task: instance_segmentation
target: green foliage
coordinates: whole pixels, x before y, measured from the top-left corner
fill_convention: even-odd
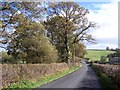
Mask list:
[[[120,80],[119,76],[119,72],[120,68],[116,65],[102,64],[93,64],[92,66],[95,70],[98,76],[100,81],[101,87],[103,90],[110,89],[115,89],[119,90],[120,88],[120,82],[119,78]]]
[[[60,16],[56,16],[56,17],[51,18],[46,21],[48,22],[45,22],[45,26],[48,32],[47,35],[50,39],[53,45],[55,45],[59,53],[59,54],[61,61],[65,61],[67,54],[66,45],[67,44],[68,44],[67,48],[68,47],[72,38],[71,34],[72,35],[71,31],[75,30],[74,29],[74,27],[73,23],[68,20],[67,19]]]
[[[110,50],[110,48],[108,47],[106,47],[106,50]]]
[[[114,87],[112,82],[108,76],[104,73],[99,70],[94,66],[92,66],[96,72],[98,77],[99,77],[99,79],[102,90],[110,89]]]
[[[86,16],[89,13],[88,10],[78,5],[77,3],[73,2],[60,2],[58,3],[49,3],[48,5],[47,12],[48,10],[47,22],[45,22],[46,28],[48,32],[48,37],[52,38],[51,39],[51,42],[55,45],[57,46],[58,51],[59,51],[61,56],[60,57],[64,56],[66,62],[69,62],[71,53],[70,50],[73,45],[73,44],[80,43],[78,42],[86,40],[92,42],[94,40],[91,35],[90,36],[87,32],[89,28],[91,28],[95,27],[95,23],[89,22]],[[64,53],[60,50],[62,49],[64,52]]]
[[[86,16],[89,12],[88,9],[86,9],[78,4],[74,2],[65,2],[47,3],[46,8],[46,9],[43,8],[43,4],[42,6],[41,3],[27,2],[14,2],[10,3],[6,2],[5,4],[3,1],[2,5],[3,7],[1,8],[5,14],[2,20],[3,22],[3,27],[5,32],[4,37],[5,40],[1,41],[9,46],[7,46],[8,54],[14,56],[15,63],[21,61],[24,63],[40,63],[49,61],[48,62],[48,63],[52,61],[52,62],[56,61],[57,57],[57,51],[58,49],[58,53],[61,60],[58,62],[69,62],[69,59],[71,59],[70,54],[72,54],[71,50],[74,44],[81,42],[85,40],[89,41],[90,42],[94,41],[94,40],[91,35],[88,34],[88,29],[91,28],[95,27],[95,23],[91,22],[89,22]],[[37,24],[35,20],[40,21],[41,17],[41,12],[43,12],[45,10],[47,11],[47,19],[45,23],[44,23],[46,30],[46,32],[42,24],[38,23]],[[78,53],[81,54],[79,56],[76,52],[76,56],[81,57],[83,57],[85,53],[81,46],[79,50],[82,51]],[[11,32],[7,32],[5,31],[9,28],[7,27],[10,26]],[[49,38],[48,40],[45,36],[45,33]],[[7,15],[6,12],[10,12]],[[78,49],[78,46],[74,47]],[[51,57],[53,57],[53,61],[52,59]]]
[[[1,34],[2,36],[0,38],[0,46],[5,49],[6,49],[6,45],[4,47],[4,43],[5,44],[7,44],[9,41],[12,35],[10,35],[14,32],[14,28],[20,21],[20,19],[17,19],[16,16],[19,15],[24,14],[25,17],[31,21],[36,20],[34,19],[40,20],[41,18],[41,14],[43,10],[44,12],[42,5],[39,9],[38,6],[39,5],[40,7],[41,3],[39,2],[1,2],[1,7],[0,9],[2,13],[2,17],[0,17],[0,22],[1,26],[0,33],[3,33]]]
[[[106,63],[107,61],[107,57],[105,56],[101,56],[100,61],[102,63]]]
[[[32,22],[28,21],[23,15],[19,15],[21,16],[16,17],[22,21],[19,24],[16,28],[16,30],[13,34],[12,40],[11,41],[8,46],[8,54],[12,55],[12,57],[13,55],[15,59],[16,57],[16,60],[20,61],[21,59],[23,62],[30,63],[49,63],[56,62],[58,58],[57,55],[57,50],[55,48],[44,35],[44,28],[40,23]]]
[[[75,44],[73,48],[74,48],[73,51],[74,49],[73,54],[74,52],[75,50],[75,56],[80,58],[84,58],[84,57],[87,52],[85,48],[84,44],[80,43],[76,44]]]
[[[57,17],[61,17],[64,19],[57,25],[55,26],[60,29],[63,28],[64,28],[64,31],[66,31],[66,34],[71,33],[72,33],[74,39],[73,39],[72,43],[74,43],[85,40],[90,41],[90,42],[94,40],[91,35],[90,36],[87,32],[89,28],[92,28],[96,26],[96,24],[92,22],[89,22],[87,17],[85,16],[89,13],[88,9],[86,9],[83,7],[82,7],[78,4],[74,2],[57,2],[59,3],[55,2],[57,3],[49,3],[48,6],[48,10],[46,10],[50,13],[48,13],[48,17],[46,18],[50,19],[55,17],[53,16]],[[68,37],[66,38],[69,38],[69,34]]]
[[[0,63],[4,63],[2,64],[6,63],[9,63],[14,61],[14,58],[10,55],[7,54],[7,52],[3,51],[1,53],[0,51],[1,59]]]
[[[112,54],[108,54],[112,57],[120,57],[120,51],[116,51]]]

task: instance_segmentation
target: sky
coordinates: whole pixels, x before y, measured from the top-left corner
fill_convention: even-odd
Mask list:
[[[93,37],[96,38],[97,44],[95,44],[85,43],[88,50],[89,49],[106,49],[107,46],[111,48],[118,48],[118,1],[116,0],[110,0],[106,2],[78,2],[79,4],[80,5],[86,8],[87,10],[88,8],[90,12],[88,16],[89,21],[92,21],[98,24],[96,25],[98,26],[95,30],[91,30],[93,31],[89,33],[92,34]]]

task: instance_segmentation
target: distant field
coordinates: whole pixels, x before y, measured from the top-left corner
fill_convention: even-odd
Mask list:
[[[101,57],[102,56],[106,56],[111,53],[113,53],[113,51],[100,50],[87,50],[87,56],[86,54],[85,58],[90,58],[90,61],[99,61]]]

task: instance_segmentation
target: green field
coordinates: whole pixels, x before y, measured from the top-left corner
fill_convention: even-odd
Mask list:
[[[101,57],[102,56],[106,56],[111,53],[115,53],[112,51],[100,50],[87,50],[87,55],[85,55],[85,58],[89,58],[90,61],[99,61]]]

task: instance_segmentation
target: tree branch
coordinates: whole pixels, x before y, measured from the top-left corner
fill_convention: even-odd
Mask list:
[[[5,48],[3,49],[7,50],[7,48],[2,46],[0,46],[0,48]]]
[[[84,28],[81,32],[76,35],[74,40],[73,42],[74,44],[79,36],[80,35],[89,28],[90,28],[91,25],[89,23],[88,27]]]

